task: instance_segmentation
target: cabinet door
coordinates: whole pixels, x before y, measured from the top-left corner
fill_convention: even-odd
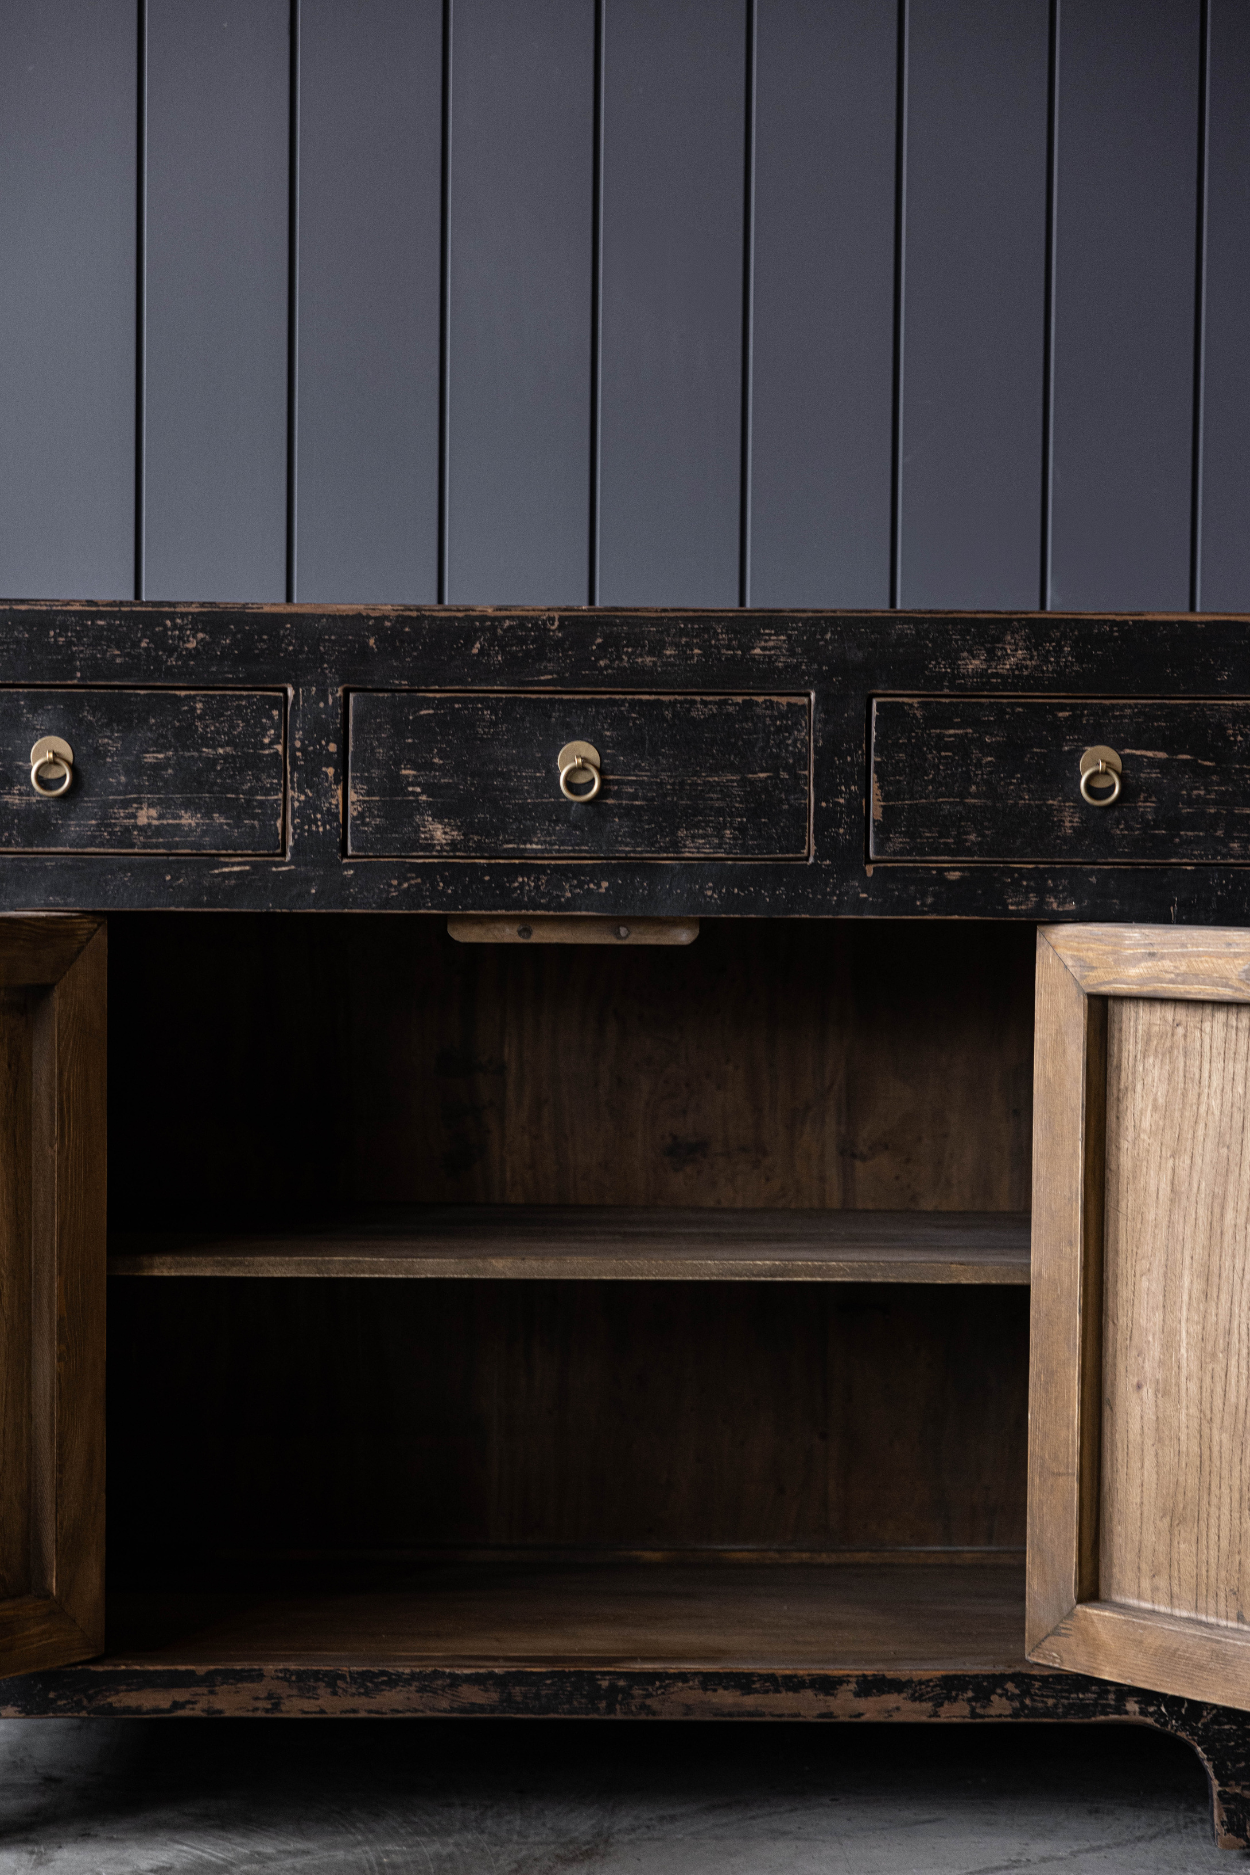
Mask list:
[[[1039,931],[1037,964],[1027,1644],[1030,1660],[1250,1711],[1250,931],[1069,925]]]
[[[106,933],[100,920],[72,915],[0,916],[0,1676],[67,1663],[98,1653],[103,1647],[105,1275],[106,1179],[105,1146]]]

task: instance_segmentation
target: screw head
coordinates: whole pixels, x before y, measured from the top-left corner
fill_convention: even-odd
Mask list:
[[[518,937],[523,940],[529,940],[532,936],[532,928],[527,925],[518,926],[517,933]]]

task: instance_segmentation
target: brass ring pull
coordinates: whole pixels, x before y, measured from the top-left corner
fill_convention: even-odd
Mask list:
[[[73,777],[73,750],[63,738],[48,736],[37,741],[31,751],[31,785],[38,794],[54,798],[65,794],[70,788]]]
[[[557,759],[561,792],[570,800],[580,803],[592,800],[598,795],[602,782],[599,751],[584,741],[574,741],[562,748]],[[571,784],[580,777],[583,783],[591,783],[585,792],[575,793]]]
[[[1085,750],[1080,761],[1080,794],[1087,804],[1096,807],[1108,807],[1118,799],[1121,791],[1122,759],[1115,750],[1102,744]],[[1108,791],[1096,794],[1089,792],[1092,784],[1108,785]]]

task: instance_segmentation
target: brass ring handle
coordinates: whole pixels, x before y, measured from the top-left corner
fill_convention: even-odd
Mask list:
[[[584,741],[573,741],[563,747],[557,758],[561,792],[571,801],[581,803],[593,800],[601,790],[602,780],[599,751]],[[585,792],[574,793],[571,785],[579,776],[590,785]]]
[[[56,798],[68,792],[73,778],[73,750],[61,737],[49,736],[37,740],[30,753],[32,787],[41,796]],[[48,785],[44,771],[50,771],[56,778],[56,785]]]
[[[1085,750],[1080,761],[1080,794],[1087,804],[1096,807],[1108,807],[1118,799],[1121,792],[1122,759],[1117,751],[1101,744]],[[1096,794],[1090,792],[1091,783],[1110,783],[1108,792]]]

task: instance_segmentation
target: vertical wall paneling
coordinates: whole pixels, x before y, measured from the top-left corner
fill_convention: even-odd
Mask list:
[[[288,186],[291,0],[148,0],[147,129],[146,380],[144,404],[144,522],[147,594],[165,599],[282,600],[286,587]]]
[[[299,103],[295,598],[310,601],[371,603],[432,602],[437,598],[442,0],[299,0]]]
[[[587,0],[454,0],[450,100],[447,446],[447,597],[457,603],[585,604],[588,586],[595,83],[595,5]]]
[[[1041,532],[1049,64],[1049,0],[909,0],[902,393],[899,478],[899,604],[910,607],[1031,609],[1038,604]]]
[[[135,384],[137,39],[136,0],[5,0],[0,16],[0,410],[0,589],[6,597],[123,598],[133,596]]]
[[[738,603],[741,478],[747,12],[745,0],[608,0],[605,9],[599,457],[599,572],[602,603],[726,606]]]
[[[897,0],[757,0],[755,83],[753,311],[752,327],[750,604],[784,606],[885,607],[889,588]]]
[[[1250,335],[1250,11],[1241,0],[1210,0],[1208,23],[1208,89],[1201,500],[1196,602],[1201,609],[1250,611]]]
[[[1189,602],[1199,107],[1200,0],[1063,0],[1058,39],[1050,603],[1059,609],[1185,609]]]

